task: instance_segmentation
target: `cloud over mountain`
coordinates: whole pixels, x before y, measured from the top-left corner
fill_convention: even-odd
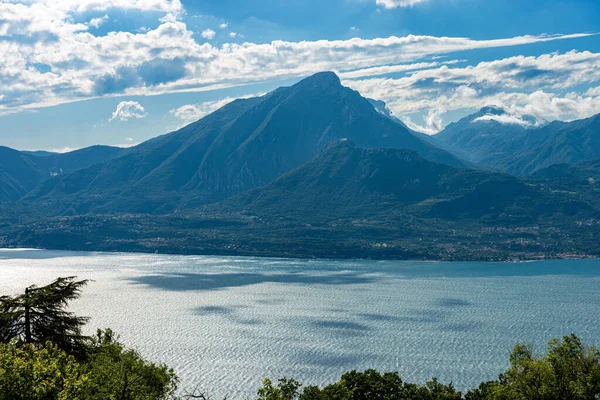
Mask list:
[[[384,100],[390,109],[398,116],[432,110],[477,109],[489,104],[497,105],[510,109],[515,114],[532,115],[540,119],[552,120],[556,119],[569,120],[585,118],[600,112],[600,97],[598,92],[590,90],[582,94],[575,92],[578,85],[591,84],[600,81],[600,71],[597,67],[600,62],[600,53],[571,51],[563,54],[555,53],[533,57],[515,56],[489,62],[482,62],[474,66],[467,65],[463,67],[444,65],[434,68],[419,70],[398,78],[344,79],[345,84],[359,91],[365,96]]]
[[[123,121],[127,121],[132,118],[140,119],[146,117],[147,115],[143,106],[139,102],[135,101],[123,101],[118,104],[116,109],[109,120],[111,122],[116,119]]]

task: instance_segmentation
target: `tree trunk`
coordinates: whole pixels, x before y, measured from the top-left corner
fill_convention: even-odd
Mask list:
[[[24,306],[25,310],[25,342],[29,344],[32,343],[31,330],[30,310],[29,297],[29,290],[27,287],[25,290],[25,302]]]

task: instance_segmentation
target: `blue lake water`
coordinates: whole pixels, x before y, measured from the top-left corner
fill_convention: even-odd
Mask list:
[[[422,382],[434,376],[464,389],[495,377],[506,368],[509,353],[516,342],[532,342],[541,353],[548,339],[574,332],[589,344],[600,345],[600,260],[569,260],[520,263],[475,263],[445,262],[297,260],[199,256],[195,257],[129,254],[81,253],[30,250],[0,250],[0,294],[16,293],[28,284],[47,284],[56,277],[75,275],[93,280],[72,308],[79,314],[91,317],[89,331],[109,326],[119,333],[123,342],[138,349],[151,360],[168,363],[177,370],[183,388],[199,386],[216,396],[228,395],[234,399],[253,395],[264,377],[294,377],[308,384],[323,384],[336,380],[344,370],[373,368],[384,370],[397,370],[406,381]]]

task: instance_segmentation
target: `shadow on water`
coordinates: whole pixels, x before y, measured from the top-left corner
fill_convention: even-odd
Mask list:
[[[311,322],[312,326],[318,329],[324,329],[328,331],[339,333],[341,334],[354,336],[371,330],[371,328],[364,324],[352,321],[326,320],[316,320]]]
[[[190,273],[168,273],[157,275],[146,275],[127,279],[132,283],[146,285],[164,290],[177,291],[207,291],[269,283],[311,285],[352,285],[374,283],[378,278],[355,273],[350,273],[323,275],[307,275],[299,273],[266,274],[258,273],[220,273],[212,274]]]
[[[229,321],[235,324],[246,325],[259,325],[265,322],[255,318],[246,318],[242,315],[240,315],[239,310],[248,308],[248,306],[241,305],[239,306],[205,306],[196,308],[192,311],[199,316],[204,317],[215,316],[225,318]]]
[[[449,308],[454,309],[455,308],[471,306],[474,304],[472,302],[463,299],[453,298],[444,298],[437,300],[435,304],[440,307]]]
[[[310,349],[294,352],[294,362],[298,362],[302,364],[319,367],[339,367],[348,366],[351,370],[352,366],[363,365],[366,357],[358,354],[337,354],[326,351],[319,351]]]

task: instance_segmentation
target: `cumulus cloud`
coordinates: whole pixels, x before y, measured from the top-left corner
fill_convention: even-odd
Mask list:
[[[429,1],[427,0],[376,0],[376,5],[381,5],[385,8],[392,9],[390,8],[405,7],[411,7],[419,3],[423,3]]]
[[[593,87],[587,90],[586,93],[587,96],[600,96],[600,86],[596,87]]]
[[[213,30],[211,29],[207,29],[203,31],[202,30],[201,36],[206,39],[210,40],[213,39],[216,34],[217,33]]]
[[[228,26],[228,24],[226,23],[221,23],[219,26],[220,29],[226,29]]]
[[[147,115],[143,106],[139,102],[135,101],[123,101],[118,104],[116,109],[109,120],[111,122],[116,119],[123,121],[127,121],[132,118],[141,119],[146,117]]]
[[[335,70],[353,87],[381,93],[377,98],[397,98],[395,109],[404,112],[409,108],[420,110],[430,103],[432,94],[455,98],[462,104],[472,104],[474,99],[498,88],[506,78],[507,88],[536,90],[539,83],[565,88],[597,79],[600,70],[590,67],[598,64],[598,54],[585,52],[571,54],[567,57],[547,54],[546,59],[523,58],[489,63],[461,69],[450,68],[452,62],[431,61],[434,57],[460,51],[552,41],[587,36],[583,34],[548,36],[527,36],[490,40],[409,35],[405,37],[290,42],[277,40],[270,43],[226,43],[219,47],[195,41],[193,33],[179,17],[185,12],[179,0],[41,0],[34,2],[15,0],[4,0],[0,5],[1,24],[0,59],[0,113],[4,114],[101,96],[122,95],[141,95],[208,90],[262,82],[272,79],[298,78],[324,70]],[[75,15],[88,12],[103,13],[113,9],[122,9],[164,13],[156,28],[129,32],[114,32],[101,36],[94,35],[90,29],[101,22],[76,23]],[[379,76],[389,73],[405,73],[417,70],[404,81],[391,82],[402,91],[397,96],[374,88],[378,81],[362,78]],[[413,90],[424,98],[406,96],[402,90]],[[210,40],[217,34],[211,30],[205,30],[203,37]],[[411,99],[407,106],[398,105],[401,99]],[[394,3],[408,5],[409,1],[385,0]],[[445,104],[437,109],[452,109]]]
[[[108,21],[109,16],[105,14],[103,17],[92,18],[88,23],[87,25],[97,29],[107,21]]]
[[[239,35],[235,32],[230,32],[229,35],[231,38],[234,38],[238,36]]]
[[[489,104],[511,108],[514,115],[532,115],[539,119],[551,120],[556,119],[570,120],[587,117],[599,113],[598,98],[600,94],[594,89],[590,89],[584,94],[577,94],[569,91],[580,85],[591,84],[600,80],[600,54],[588,52],[573,52],[548,54],[537,57],[512,57],[460,68],[443,65],[439,67],[419,70],[399,78],[344,79],[343,83],[357,90],[367,97],[384,100],[393,112],[404,117],[412,113],[426,113],[430,110],[441,109],[448,110],[480,108]]]
[[[297,78],[324,70],[334,70],[342,73],[351,72],[353,77],[370,76],[378,72],[368,69],[412,62],[424,57],[474,49],[516,45],[579,37],[585,35],[545,36],[527,36],[493,40],[473,40],[466,38],[443,38],[428,36],[414,36],[365,39],[304,41],[300,42],[275,41],[263,44],[247,43],[230,43],[217,47],[207,43],[198,44],[184,22],[177,19],[184,11],[179,0],[84,0],[44,0],[33,3],[11,0],[0,3],[3,39],[0,43],[0,53],[7,56],[0,58],[0,91],[4,96],[0,102],[0,114],[108,95],[140,95],[211,89],[236,86],[273,79]],[[90,25],[74,22],[73,14],[85,12],[102,12],[111,8],[134,9],[164,13],[161,24],[154,29],[136,32],[114,32],[97,37],[89,31]]]

